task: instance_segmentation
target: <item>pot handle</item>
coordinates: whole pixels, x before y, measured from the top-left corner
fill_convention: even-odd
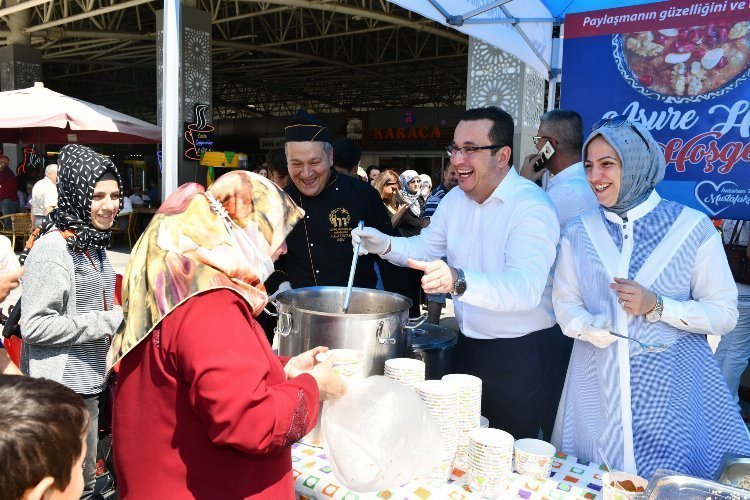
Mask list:
[[[292,318],[291,313],[285,312],[280,312],[278,315],[278,321],[276,327],[274,327],[274,333],[285,337],[289,335],[292,329]]]
[[[379,344],[395,344],[397,339],[390,337],[390,328],[386,337],[382,336],[384,326],[388,323],[385,321],[380,321],[376,333],[376,337]]]
[[[279,316],[278,311],[278,304],[274,301],[268,301],[267,305],[268,306],[264,307],[264,312],[270,316],[276,317]],[[275,313],[270,311],[267,307],[271,305],[273,305],[277,312]]]
[[[428,314],[424,313],[417,318],[409,318],[407,322],[407,324],[403,325],[403,328],[408,329],[413,329],[418,327],[423,324],[426,320],[427,319],[427,315]]]

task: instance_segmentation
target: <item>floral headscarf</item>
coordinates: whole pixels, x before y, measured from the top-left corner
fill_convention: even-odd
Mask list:
[[[234,171],[221,176],[206,192],[202,186],[192,183],[183,185],[165,201],[133,249],[125,274],[122,293],[123,309],[125,320],[114,337],[108,357],[109,369],[148,335],[160,321],[183,302],[204,291],[225,288],[234,290],[246,300],[254,315],[259,314],[269,300],[263,283],[273,270],[272,253],[282,245],[286,237],[304,213],[287,194],[265,177],[245,171]]]
[[[421,181],[420,189],[420,193],[423,199],[427,199],[430,196],[432,188],[432,180],[429,175],[425,174],[418,174]]]
[[[621,161],[622,167],[620,189],[616,203],[611,207],[602,207],[623,217],[628,211],[642,203],[651,193],[656,185],[664,178],[666,167],[664,155],[659,145],[653,138],[647,128],[638,123],[623,121],[613,125],[606,124],[592,132],[586,140],[583,147],[583,159],[586,159],[588,146],[593,139],[600,136],[615,150]]]
[[[405,170],[400,176],[401,185],[402,185],[401,195],[409,206],[413,214],[418,217],[421,215],[421,208],[418,199],[420,195],[419,189],[415,192],[410,192],[409,183],[414,177],[418,177],[418,173],[413,170]]]
[[[119,188],[122,189],[122,181],[113,161],[85,146],[70,143],[61,149],[58,160],[58,205],[44,219],[41,224],[41,235],[54,227],[61,231],[70,230],[75,234],[66,239],[68,248],[81,253],[91,248],[98,249],[105,248],[110,242],[111,230],[98,230],[93,227],[91,220],[91,209],[95,186],[104,174],[112,174],[117,181]],[[121,199],[119,208],[123,208]]]

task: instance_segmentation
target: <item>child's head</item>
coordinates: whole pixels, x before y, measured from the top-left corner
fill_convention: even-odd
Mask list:
[[[89,420],[89,414],[81,397],[66,387],[51,380],[9,375],[0,375],[0,463],[2,467],[0,474],[0,500],[78,499],[83,489],[83,460],[85,453],[85,438]]]

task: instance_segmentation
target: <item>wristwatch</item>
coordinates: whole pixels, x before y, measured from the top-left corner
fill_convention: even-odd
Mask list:
[[[452,295],[460,296],[465,292],[467,288],[467,284],[465,278],[464,272],[460,269],[456,267],[457,278],[455,282],[451,291]]]
[[[663,298],[657,294],[656,297],[656,304],[653,309],[645,314],[646,320],[653,323],[661,320],[662,315],[663,311]]]

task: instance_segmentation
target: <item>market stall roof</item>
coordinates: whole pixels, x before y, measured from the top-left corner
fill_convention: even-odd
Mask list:
[[[562,22],[566,14],[651,3],[655,0],[447,0],[388,0],[397,5],[486,42],[514,55],[543,75],[555,76],[555,70],[560,68],[561,55],[553,42],[553,24]]]
[[[41,82],[37,82],[34,87],[24,89],[0,92],[0,142],[9,143],[30,143],[65,144],[70,142],[85,143],[107,143],[130,144],[155,143],[161,142],[161,128],[149,123],[102,106],[64,95],[45,88]]]

